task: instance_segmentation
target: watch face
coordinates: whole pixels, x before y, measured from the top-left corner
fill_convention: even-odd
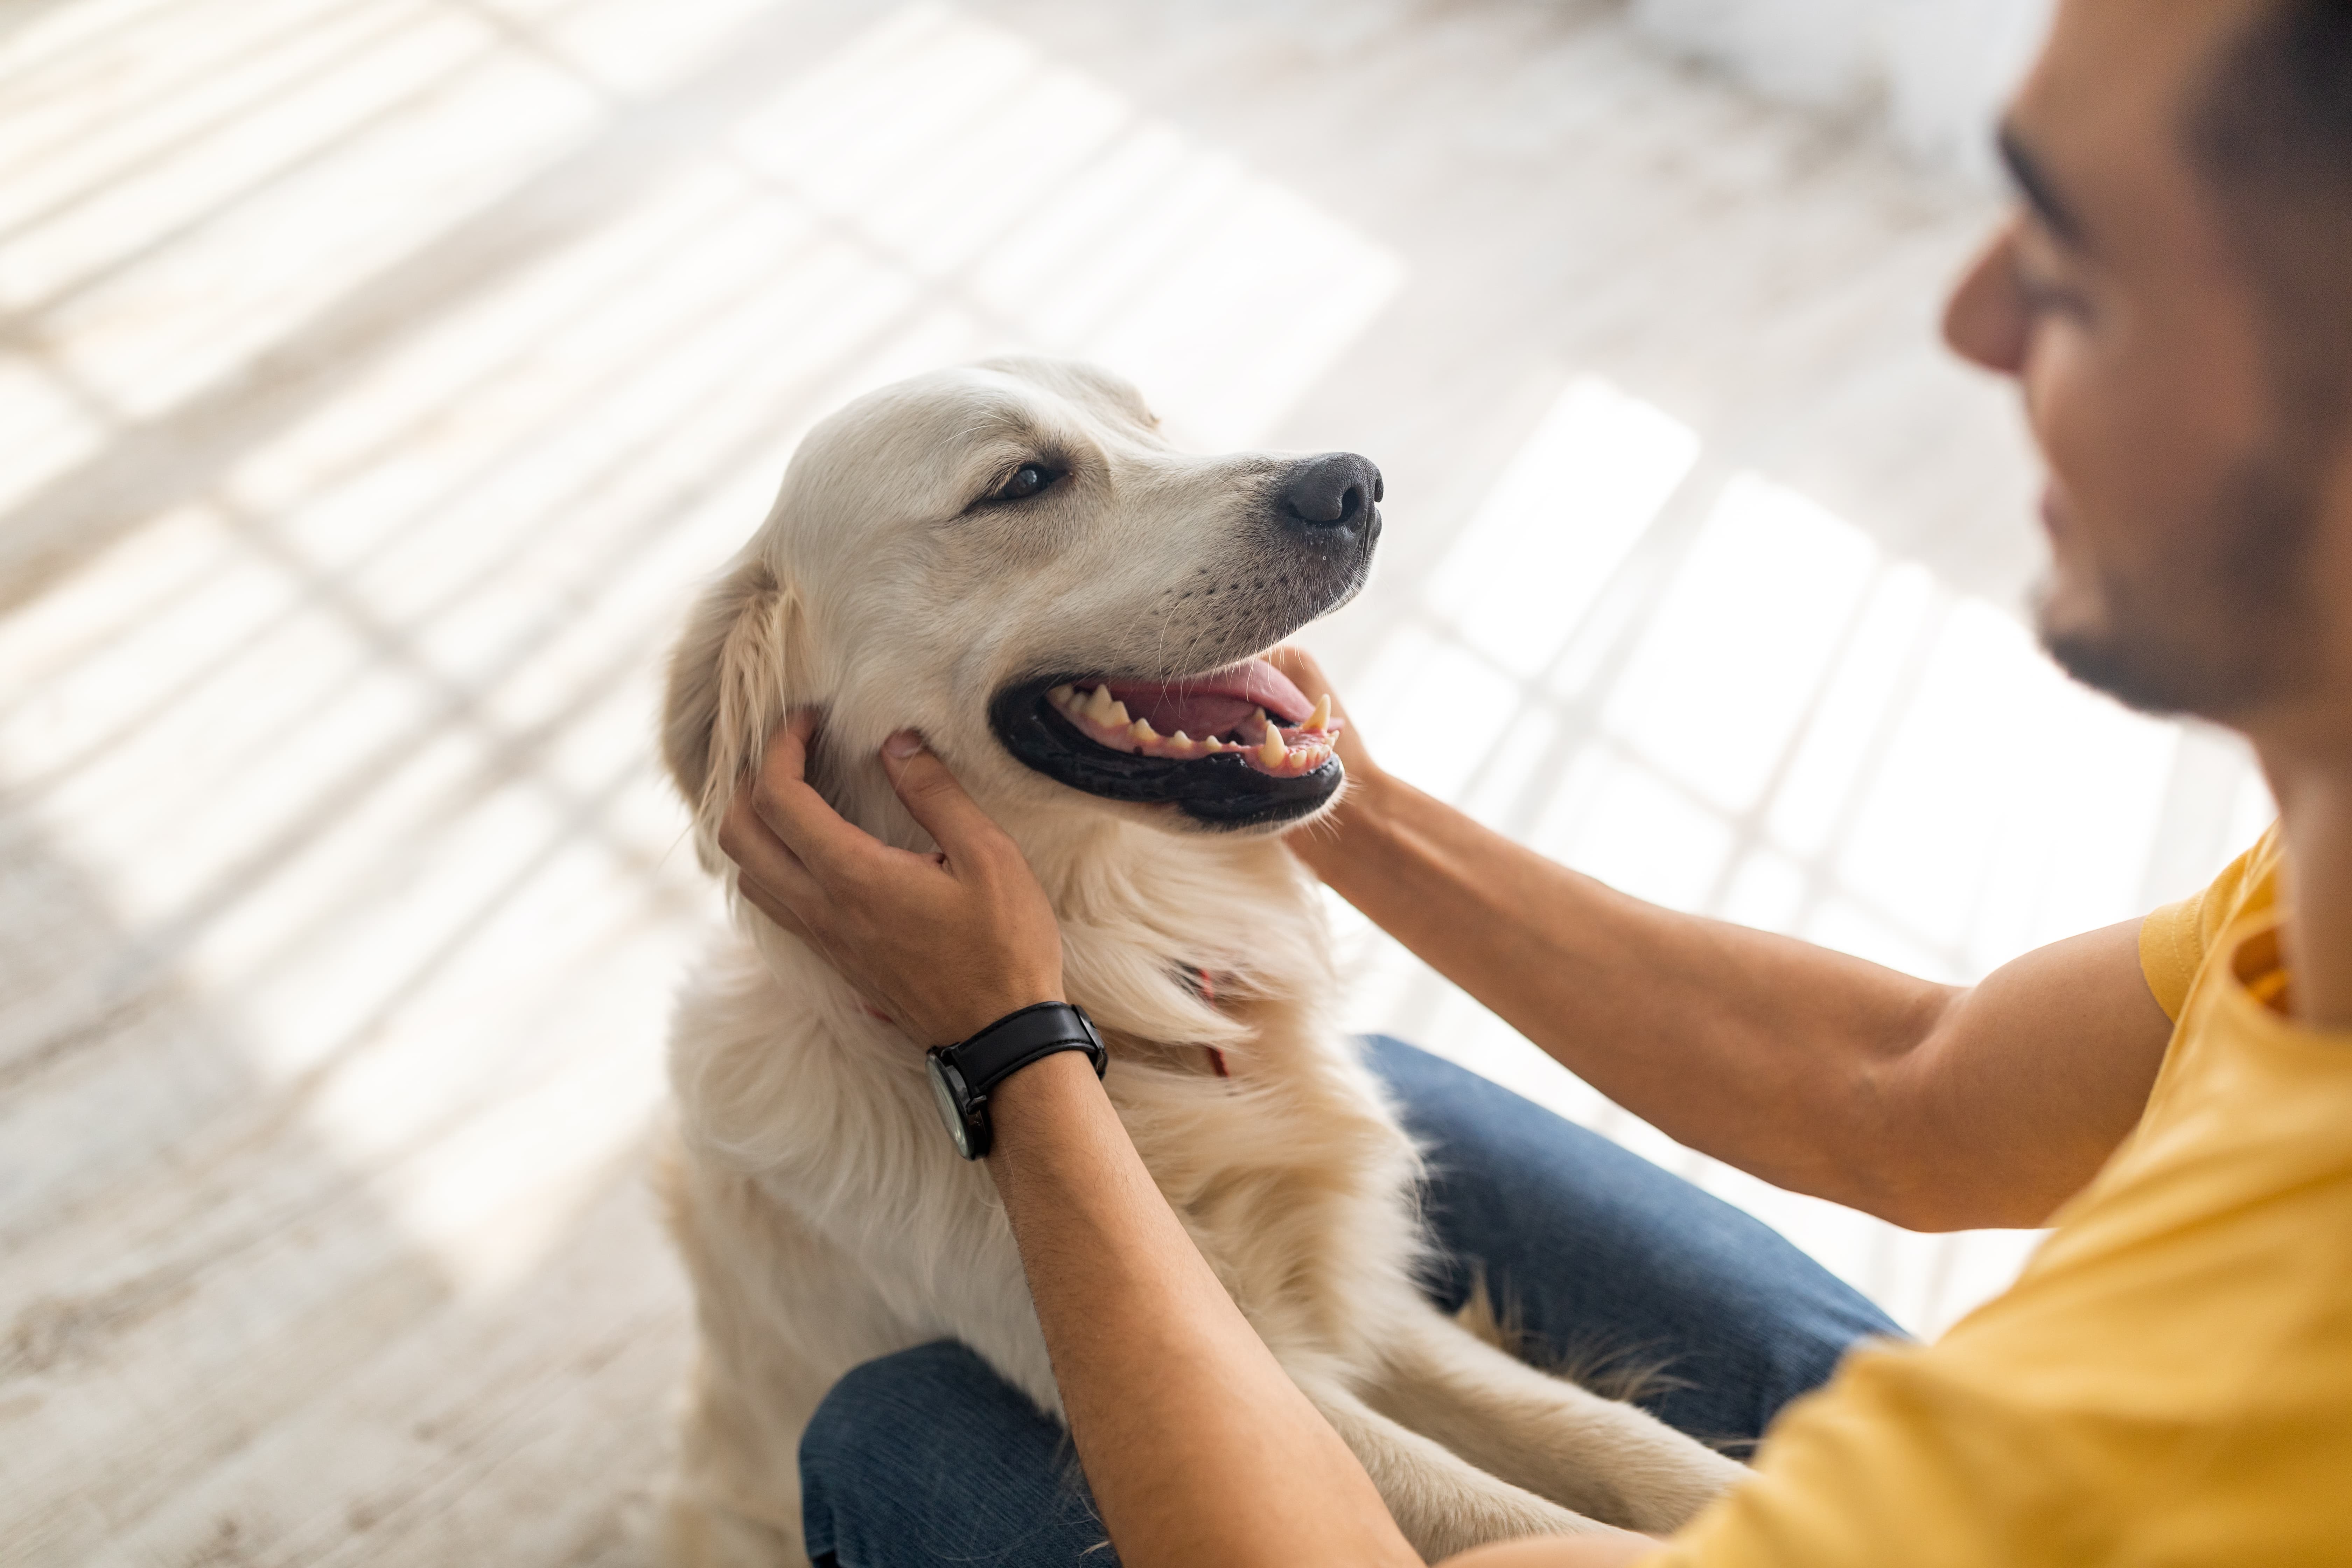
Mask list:
[[[950,1080],[953,1070],[941,1057],[934,1055],[927,1058],[930,1086],[938,1107],[960,1156],[968,1160],[972,1158],[969,1134],[957,1091],[960,1085]]]

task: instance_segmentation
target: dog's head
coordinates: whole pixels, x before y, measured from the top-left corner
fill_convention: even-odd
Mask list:
[[[696,815],[706,858],[727,797],[791,707],[824,709],[814,777],[839,804],[856,794],[880,740],[898,728],[919,729],[976,797],[994,810],[1083,803],[1180,831],[1234,831],[1285,826],[1322,809],[1342,784],[1324,709],[1255,656],[1353,596],[1364,583],[1381,525],[1379,470],[1353,454],[1194,456],[1171,450],[1136,389],[1103,372],[1068,362],[1015,358],[911,379],[861,398],[814,428],[793,458],[771,518],[696,612],[672,662],[665,729],[666,758]]]

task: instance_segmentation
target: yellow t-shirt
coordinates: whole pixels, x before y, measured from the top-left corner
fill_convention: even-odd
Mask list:
[[[1644,1568],[1985,1568],[2352,1565],[2352,1036],[2301,1028],[2275,1008],[2285,989],[2276,936],[2277,829],[2198,897],[2149,916],[2140,934],[2143,971],[2177,1027],[2141,1122],[2089,1186],[2069,1204],[2016,1284],[1927,1347],[1869,1346],[1852,1353],[1830,1384],[1786,1410],[1759,1447],[1756,1474],[1645,1563]]]

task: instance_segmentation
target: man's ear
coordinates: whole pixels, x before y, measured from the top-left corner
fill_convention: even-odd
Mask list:
[[[717,873],[723,862],[717,843],[717,829],[739,781],[757,765],[776,726],[782,721],[799,658],[801,615],[797,596],[763,561],[742,563],[708,591],[690,616],[670,661],[662,731],[665,757],[677,788],[693,814],[698,853],[705,868]]]

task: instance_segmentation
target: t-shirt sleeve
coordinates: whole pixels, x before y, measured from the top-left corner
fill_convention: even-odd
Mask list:
[[[2178,1023],[2204,954],[2200,914],[2210,889],[2151,912],[2143,921],[2139,935],[2139,955],[2144,975],[2149,990],[2168,1017]]]
[[[2179,1020],[2197,974],[2215,940],[2245,904],[2247,895],[2278,858],[2276,826],[2227,868],[2204,890],[2149,913],[2140,928],[2139,952],[2144,975],[2153,996],[2174,1021]]]

